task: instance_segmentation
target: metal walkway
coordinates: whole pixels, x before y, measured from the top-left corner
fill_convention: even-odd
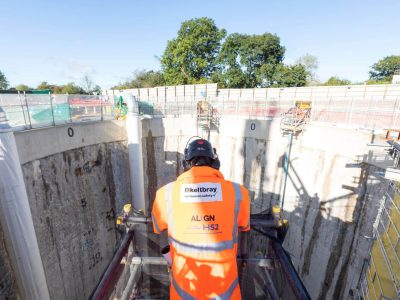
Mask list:
[[[241,247],[247,247],[249,258],[245,259],[237,258],[240,285],[243,299],[270,299],[274,300],[283,299],[311,299],[301,280],[292,264],[289,256],[281,245],[287,230],[286,223],[279,222],[270,215],[252,215],[250,236],[245,245],[239,245],[239,254]],[[163,257],[139,257],[135,255],[132,245],[134,244],[134,225],[131,229],[126,233],[121,244],[112,261],[92,295],[91,299],[169,299],[169,277],[166,262]],[[144,223],[152,231],[149,218],[141,218],[130,219],[133,224]],[[258,243],[252,243],[255,239]]]

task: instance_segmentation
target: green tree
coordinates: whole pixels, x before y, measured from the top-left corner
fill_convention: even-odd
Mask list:
[[[9,84],[7,80],[5,75],[0,71],[0,90],[5,90],[7,89]]]
[[[61,92],[63,94],[86,94],[86,92],[79,86],[75,85],[75,83],[71,82],[63,86]]]
[[[99,85],[95,85],[93,89],[92,89],[90,94],[97,95],[101,95],[102,90],[100,86]]]
[[[49,89],[54,94],[87,94],[85,90],[81,87],[72,82],[68,83],[65,85],[59,85],[49,84],[49,83],[45,81],[38,85],[37,89],[40,90],[44,90]],[[95,88],[97,88],[96,85]]]
[[[18,85],[14,88],[18,91],[25,91],[32,90],[32,88],[26,85],[22,84]]]
[[[391,83],[391,81],[375,80],[370,79],[364,82],[358,83],[361,84],[373,85],[382,84],[387,84]]]
[[[63,86],[53,85],[55,84],[49,84],[48,82],[44,81],[38,85],[37,88],[39,90],[51,90],[52,93],[57,94],[61,94],[62,92]]]
[[[276,68],[282,63],[284,56],[285,48],[280,45],[280,40],[278,36],[269,33],[265,33],[261,35],[248,35],[235,33],[228,36],[222,46],[218,59],[218,68],[213,77],[222,87],[238,88],[271,86],[273,81]]]
[[[321,85],[330,86],[335,86],[346,85],[350,85],[351,83],[352,82],[346,79],[340,79],[340,78],[336,76],[332,76],[324,83]]]
[[[99,95],[97,94],[101,94],[101,88],[99,85],[95,84],[90,75],[89,74],[85,74],[82,79],[82,89],[84,90],[85,94],[90,94],[90,95],[94,94]]]
[[[276,66],[275,70],[272,76],[272,80],[269,85],[272,87],[297,87],[306,86],[308,73],[303,65],[299,64],[290,66],[285,65],[281,64]]]
[[[391,82],[395,71],[400,69],[400,56],[391,55],[393,56],[388,56],[380,60],[376,63],[372,65],[371,69],[372,69],[369,73],[370,75],[370,79],[373,80],[380,81]]]
[[[309,85],[314,84],[318,82],[316,74],[316,70],[318,69],[319,63],[317,57],[308,53],[304,55],[297,59],[295,63],[298,64],[303,65],[307,73],[307,82]]]
[[[150,70],[151,71],[142,70],[139,70],[135,71],[132,79],[113,87],[113,89],[119,89],[142,88],[147,88],[166,85],[165,84],[165,83],[163,75],[160,71],[156,71]]]
[[[165,81],[166,84],[189,84],[207,82],[210,78],[216,67],[215,62],[221,45],[221,41],[226,35],[226,31],[217,27],[212,19],[204,17],[184,21],[181,25],[176,38],[169,41],[161,59],[161,63]]]

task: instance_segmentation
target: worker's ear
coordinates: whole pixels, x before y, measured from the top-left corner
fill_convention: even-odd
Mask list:
[[[220,168],[220,161],[218,157],[215,158],[217,159],[214,159],[211,165],[212,168],[219,170]]]
[[[213,148],[214,153],[214,157],[213,161],[211,165],[212,168],[219,170],[220,168],[220,161],[218,157],[218,155],[216,151],[216,148]]]
[[[188,159],[187,155],[188,157],[188,150],[187,146],[184,150],[184,160],[187,160]]]
[[[182,164],[184,171],[185,171],[189,170],[191,167],[191,165],[190,161],[188,161],[184,159],[182,160]]]

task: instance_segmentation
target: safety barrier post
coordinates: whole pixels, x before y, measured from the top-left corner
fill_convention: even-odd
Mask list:
[[[313,98],[310,98],[311,104],[311,111],[310,120],[312,121],[316,121],[317,107],[317,99]]]
[[[52,117],[52,125],[55,126],[55,122],[54,111],[52,100],[52,96],[50,90],[49,93],[49,97],[51,109]]]
[[[349,107],[348,114],[347,123],[347,127],[350,127],[351,122],[352,118],[353,110],[353,98],[350,98]]]
[[[103,96],[98,96],[100,101],[101,115],[101,120],[102,122],[104,118],[103,115]]]
[[[72,124],[72,119],[71,106],[69,96],[70,95],[66,94],[68,106],[70,121]]]
[[[30,115],[29,108],[26,95],[25,90],[24,93],[24,97],[25,103],[27,110],[28,117],[29,123],[29,129],[32,129],[32,125]]]
[[[25,128],[27,128],[27,124],[28,126],[26,119],[25,112],[22,100],[20,91],[18,91],[18,96],[20,101],[22,112],[24,118]]]
[[[392,117],[389,129],[394,129],[396,125],[395,125],[397,120],[397,116],[398,110],[397,112],[398,106],[398,101],[399,97],[398,96],[394,102]]]

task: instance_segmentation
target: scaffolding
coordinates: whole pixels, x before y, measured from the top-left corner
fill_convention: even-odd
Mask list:
[[[287,222],[277,219],[275,214],[251,215],[251,226],[250,237],[240,243],[238,253],[245,247],[248,251],[248,258],[237,258],[240,285],[243,299],[270,299],[274,300],[285,299],[311,299],[299,276],[291,262],[289,255],[282,246],[283,240],[287,230]],[[151,231],[151,219],[144,217],[127,217],[125,223],[128,229],[119,248],[115,254],[113,259],[90,298],[98,300],[109,299],[169,299],[169,277],[167,263],[161,256],[144,257],[136,256],[134,249],[135,224],[147,224],[149,232]],[[250,242],[257,239],[257,243]]]
[[[373,237],[374,241],[372,247],[370,257],[365,260],[358,288],[358,293],[359,299],[369,299],[373,300],[378,299],[400,299],[400,262],[399,258],[400,250],[400,237],[399,233],[400,225],[400,184],[390,181],[379,210],[378,216],[374,225],[373,232]]]
[[[309,121],[311,116],[311,102],[307,101],[296,101],[294,106],[290,108],[287,112],[283,113],[281,117],[281,122],[280,126],[282,134],[287,134],[289,133],[295,135],[295,136],[301,132]]]
[[[208,140],[210,137],[210,132],[214,130],[218,132],[220,124],[220,116],[218,111],[209,101],[205,100],[201,100],[197,102],[196,113],[196,121],[197,135],[199,135],[199,130],[203,130],[207,132]]]
[[[365,259],[358,286],[358,298],[363,299],[376,300],[385,299],[389,300],[400,299],[400,200],[400,184],[399,177],[393,175],[400,167],[398,162],[398,158],[400,154],[400,148],[397,143],[393,141],[388,141],[392,148],[388,151],[394,159],[394,168],[387,168],[385,171],[385,176],[387,183],[387,188],[380,204],[379,210],[373,228],[373,242],[369,258]]]

